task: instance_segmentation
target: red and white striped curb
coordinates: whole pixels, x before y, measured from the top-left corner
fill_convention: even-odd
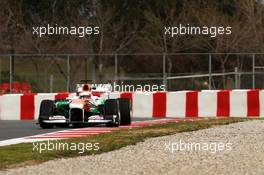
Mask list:
[[[0,146],[4,146],[14,144],[23,143],[27,143],[40,141],[51,140],[63,139],[76,138],[84,137],[101,134],[108,133],[122,129],[128,129],[137,127],[150,126],[159,124],[172,123],[185,122],[189,121],[202,120],[202,119],[195,118],[195,119],[190,118],[188,119],[162,119],[156,120],[144,121],[132,122],[132,124],[128,126],[121,126],[116,128],[102,127],[90,127],[85,128],[71,129],[42,134],[31,136],[20,138],[12,139],[1,141],[0,142]]]
[[[54,138],[58,139],[63,138],[68,138],[85,137],[91,135],[95,135],[100,134],[107,133],[118,130],[122,129],[126,129],[138,127],[149,126],[160,124],[173,123],[178,122],[182,122],[198,120],[200,119],[194,119],[190,118],[188,119],[162,119],[158,120],[140,121],[134,122],[130,125],[126,126],[121,126],[116,128],[102,127],[81,128],[75,129],[66,130],[60,131],[44,134],[37,135],[28,137],[25,139],[41,139],[48,138],[46,139]]]
[[[211,91],[207,90],[205,91],[189,91],[167,92],[157,92],[153,93],[141,92],[132,93],[122,92],[114,92],[109,94],[109,98],[129,98],[132,103],[132,112],[134,117],[160,118],[173,117],[171,118],[206,117],[264,117],[264,90],[222,90],[224,91],[216,90]],[[4,95],[0,96],[0,120],[36,120],[38,116],[40,104],[43,99],[64,99],[73,94],[65,93],[54,93],[50,94],[24,94]]]

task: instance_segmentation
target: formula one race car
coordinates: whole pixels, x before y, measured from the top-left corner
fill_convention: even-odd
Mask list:
[[[55,126],[67,127],[71,124],[76,127],[87,125],[91,125],[104,124],[109,127],[117,127],[120,125],[131,125],[130,103],[129,99],[109,99],[111,84],[77,84],[77,91],[75,96],[68,98],[64,100],[44,100],[41,102],[39,115],[38,122],[41,128],[45,129],[52,128]]]

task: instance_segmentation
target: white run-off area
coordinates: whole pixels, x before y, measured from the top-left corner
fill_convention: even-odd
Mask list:
[[[10,174],[14,175],[23,174],[27,175],[32,174],[40,174],[64,175],[81,174],[85,175],[90,174],[152,174],[169,174],[173,175],[178,174],[251,174],[264,174],[264,121],[246,121],[248,122],[239,123],[186,133],[180,133],[170,136],[149,139],[134,146],[129,146],[119,150],[97,155],[51,161],[38,165],[4,171],[0,172],[0,174]],[[179,142],[180,140],[185,143],[205,143],[209,144],[214,142],[219,143],[232,143],[232,150],[219,151],[215,153],[200,150],[194,151],[169,151],[165,145]]]

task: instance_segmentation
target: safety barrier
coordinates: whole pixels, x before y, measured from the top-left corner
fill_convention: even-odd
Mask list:
[[[211,91],[208,90],[204,91],[189,91],[167,92],[156,92],[152,93],[144,92],[138,92],[134,93],[126,92],[114,92],[109,94],[109,98],[127,98],[131,100],[132,104],[132,112],[134,117],[151,118],[163,118],[168,117],[177,118],[200,117],[264,117],[264,90],[225,90],[221,91],[219,90]],[[39,109],[41,101],[45,99],[49,99],[53,100],[58,99],[64,99],[75,94],[65,93],[41,93],[37,94],[18,94],[4,95],[0,96],[0,120],[36,120],[39,114]]]
[[[41,101],[45,99],[55,100],[56,99],[64,99],[71,95],[70,93],[40,93],[38,94],[12,94],[4,95],[0,96],[0,120],[32,120],[37,119],[37,118],[39,114],[39,109]]]

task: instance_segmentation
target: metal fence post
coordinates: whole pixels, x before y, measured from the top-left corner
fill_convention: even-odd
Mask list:
[[[238,89],[239,85],[239,80],[238,67],[235,67],[235,89]]]
[[[95,61],[95,57],[92,57],[92,82],[95,83],[96,81],[96,72]]]
[[[50,93],[53,93],[53,83],[54,77],[52,73],[50,76],[50,83],[49,81],[50,87]]]
[[[2,59],[0,59],[0,83],[2,83]]]
[[[114,78],[115,84],[117,84],[118,78],[118,56],[115,52],[114,58],[115,56],[115,69],[114,67],[115,71],[115,77]]]
[[[212,88],[212,58],[210,53],[209,55],[209,90],[213,89]]]
[[[255,54],[253,54],[252,57],[252,88],[255,89]]]
[[[165,90],[167,90],[167,80],[166,67],[166,53],[163,53],[163,85],[165,86]]]
[[[13,55],[10,55],[9,60],[9,82],[10,94],[12,94],[12,89],[13,75]]]
[[[71,66],[70,61],[70,57],[68,54],[67,59],[67,92],[70,92],[71,90]]]
[[[0,59],[0,83],[2,83],[2,59]]]

